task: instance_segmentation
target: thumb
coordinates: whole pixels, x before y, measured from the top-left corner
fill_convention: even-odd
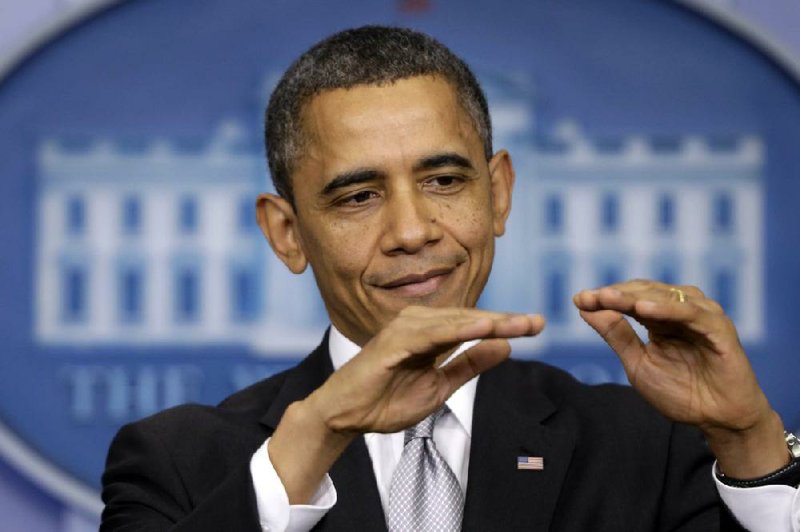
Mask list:
[[[468,349],[440,368],[450,385],[450,395],[465,383],[483,372],[496,366],[508,358],[511,352],[510,343],[504,339],[484,339],[474,346]]]
[[[627,368],[633,368],[644,351],[644,344],[623,314],[612,310],[603,310],[599,311],[579,311],[581,318],[595,330],[619,357],[623,365]]]

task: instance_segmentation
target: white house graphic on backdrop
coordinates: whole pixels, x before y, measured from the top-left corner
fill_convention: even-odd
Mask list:
[[[154,140],[133,149],[104,140],[73,148],[56,139],[46,139],[39,149],[36,261],[36,339],[48,345],[245,344],[264,354],[303,353],[316,344],[327,318],[310,274],[294,277],[273,257],[254,222],[254,197],[267,186],[262,153],[242,148],[243,132],[235,123],[224,123],[204,145],[188,148],[177,141]],[[703,286],[734,318],[743,341],[758,341],[762,335],[762,191],[764,151],[760,138],[747,135],[721,140],[689,136],[673,139],[634,136],[618,139],[589,139],[574,121],[564,120],[551,135],[543,136],[535,131],[532,92],[523,84],[487,83],[495,129],[495,146],[509,148],[517,171],[514,207],[506,236],[499,240],[496,263],[481,304],[492,308],[544,312],[550,321],[545,341],[557,344],[597,340],[571,309],[570,295],[580,289],[638,276]]]

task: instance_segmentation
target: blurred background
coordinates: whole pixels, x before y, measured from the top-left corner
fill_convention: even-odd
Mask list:
[[[638,276],[700,286],[733,317],[761,382],[788,427],[800,428],[795,302],[800,300],[800,229],[798,155],[800,129],[800,5],[794,0],[574,1],[404,0],[0,0],[0,403],[0,531],[79,532],[98,529],[99,481],[108,444],[120,425],[182,402],[215,403],[234,391],[295,363],[317,344],[328,322],[310,275],[291,276],[272,255],[254,223],[254,195],[271,189],[260,139],[261,113],[272,86],[294,57],[332,31],[368,23],[408,25],[433,34],[467,60],[482,80],[492,107],[496,146],[510,149],[519,176],[508,234],[499,241],[494,271],[480,304],[486,308],[544,312],[549,328],[540,338],[516,343],[513,356],[539,359],[563,367],[585,382],[626,382],[617,360],[571,310],[570,295],[579,289]]]

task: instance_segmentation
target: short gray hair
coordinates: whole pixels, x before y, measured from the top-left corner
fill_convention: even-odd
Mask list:
[[[299,159],[304,143],[302,117],[304,106],[315,96],[324,91],[349,88],[360,85],[385,85],[401,79],[426,75],[438,76],[449,82],[455,90],[460,104],[470,117],[481,140],[487,161],[493,155],[491,125],[486,97],[475,76],[466,63],[442,44],[428,35],[405,28],[378,26],[365,26],[337,33],[316,44],[296,60],[283,75],[272,94],[265,115],[265,141],[269,166],[276,192],[295,205],[291,177],[294,163]]]

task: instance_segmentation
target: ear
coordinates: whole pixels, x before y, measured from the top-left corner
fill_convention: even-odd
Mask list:
[[[505,225],[511,209],[513,185],[515,180],[515,175],[509,153],[505,150],[499,150],[492,158],[489,163],[491,194],[494,222],[494,234],[498,237],[504,234],[505,230]]]
[[[291,204],[283,198],[274,194],[264,193],[257,197],[257,222],[275,254],[293,273],[297,274],[301,273],[307,268],[308,262],[299,237],[296,214]]]

